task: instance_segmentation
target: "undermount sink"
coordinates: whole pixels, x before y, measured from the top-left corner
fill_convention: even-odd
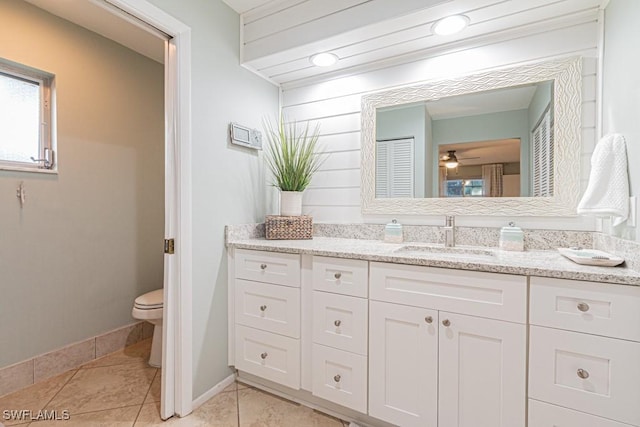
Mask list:
[[[471,247],[457,246],[459,247],[447,247],[440,245],[406,245],[395,250],[394,253],[401,253],[409,255],[432,254],[466,255],[471,255],[494,256],[495,254],[493,251],[486,249]]]

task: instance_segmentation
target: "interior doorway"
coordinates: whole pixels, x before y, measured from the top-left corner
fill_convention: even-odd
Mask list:
[[[26,0],[37,6],[146,55],[151,54],[140,52],[149,44],[144,37],[161,38],[164,42],[164,49],[161,53],[164,66],[165,114],[165,139],[164,143],[165,159],[165,239],[175,239],[174,254],[164,254],[164,313],[161,402],[161,416],[164,420],[174,415],[185,416],[192,412],[191,280],[191,188],[190,172],[191,168],[190,85],[191,74],[190,63],[191,39],[189,27],[146,0],[74,0],[62,2],[52,2],[48,0]]]
[[[170,15],[145,0],[89,0],[103,6],[105,11],[125,22],[139,21],[143,28],[147,26],[166,35],[164,58],[165,80],[165,239],[173,239],[175,244],[173,253],[165,253],[164,272],[164,296],[163,361],[161,416],[164,420],[174,415],[187,416],[192,410],[192,364],[191,313],[191,182],[190,178],[191,162],[191,146],[190,87],[191,72],[190,65],[191,35],[190,28]]]
[[[182,416],[188,415],[192,408],[191,278],[192,270],[191,241],[191,95],[190,91],[191,81],[191,35],[190,28],[149,1],[143,0],[67,0],[63,2],[47,0],[23,0],[42,9],[147,56],[139,50],[146,46],[133,35],[137,33],[155,40],[162,39],[159,62],[163,62],[164,76],[164,132],[160,131],[157,140],[164,134],[164,237],[175,241],[173,254],[165,254],[163,262],[164,299],[163,312],[163,358],[161,416],[165,419],[175,414]],[[87,94],[87,102],[91,102],[92,89],[87,88],[78,99],[82,100]],[[96,120],[93,126],[100,125],[108,129],[110,122],[102,117],[102,121]],[[96,154],[94,149],[87,154],[88,161],[79,164],[91,164],[90,159]],[[136,177],[124,182],[118,175],[119,184],[124,188]],[[114,222],[114,230],[123,224]],[[108,61],[103,67],[110,70]],[[145,119],[135,119],[141,124]],[[109,277],[107,273],[98,277]],[[88,126],[93,122],[86,120]],[[55,48],[50,54],[55,55]]]

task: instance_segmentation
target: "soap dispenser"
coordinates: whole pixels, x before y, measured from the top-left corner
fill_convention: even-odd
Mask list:
[[[398,223],[396,219],[393,219],[391,223],[389,223],[385,226],[384,235],[384,241],[390,243],[403,243],[403,232],[402,225]]]
[[[523,231],[520,227],[516,227],[514,222],[510,222],[508,226],[501,228],[499,245],[500,249],[508,251],[524,251],[524,235]]]

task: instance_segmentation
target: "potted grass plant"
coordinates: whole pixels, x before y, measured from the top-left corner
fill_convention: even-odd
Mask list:
[[[294,121],[286,123],[284,116],[281,114],[275,127],[269,120],[264,119],[264,128],[267,142],[266,151],[266,162],[273,176],[274,184],[280,191],[280,216],[299,216],[302,212],[302,194],[310,183],[313,175],[322,163],[321,155],[317,151],[317,146],[319,134],[319,123],[312,128],[308,122],[302,125]]]

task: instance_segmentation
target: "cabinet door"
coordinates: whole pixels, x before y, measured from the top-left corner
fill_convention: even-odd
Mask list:
[[[544,401],[633,425],[640,426],[640,411],[637,406],[640,401],[640,343],[536,326],[530,326],[530,343],[529,396],[534,399]]]
[[[314,291],[313,296],[313,341],[319,344],[367,356],[368,303],[366,299]]]
[[[266,283],[295,287],[300,287],[300,255],[240,249],[236,249],[234,266],[236,278]]]
[[[236,357],[235,366],[238,370],[243,371],[286,386],[298,390],[300,386],[300,340],[294,339],[280,335],[236,324],[235,333],[236,338],[235,345],[235,353]]]
[[[440,312],[439,349],[439,427],[512,427],[525,426],[526,386],[526,325],[443,312]]]
[[[313,344],[313,387],[312,391],[314,395],[362,413],[367,413],[367,357],[317,344]]]
[[[437,311],[400,305],[371,301],[370,306],[369,389],[369,414],[374,417],[404,427],[437,427],[437,410],[438,316]]]
[[[300,289],[286,286],[273,285],[236,279],[235,288],[235,323],[296,338],[300,338]]]

